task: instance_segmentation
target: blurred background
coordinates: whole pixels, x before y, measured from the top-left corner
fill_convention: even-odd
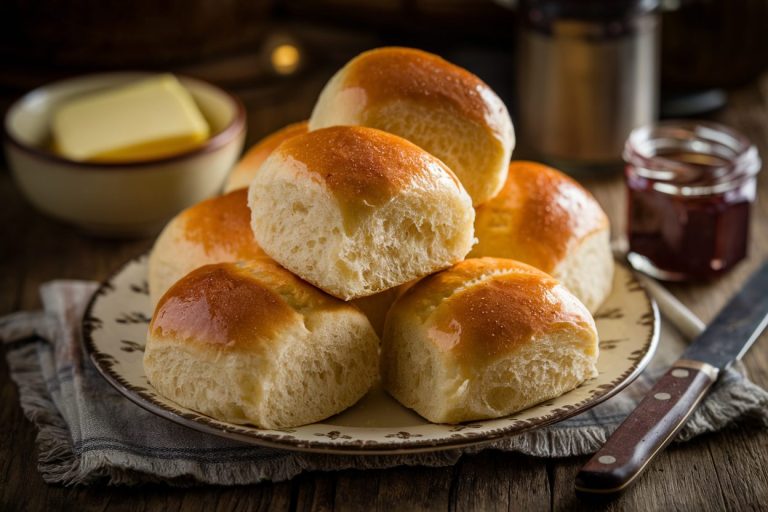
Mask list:
[[[373,0],[362,2],[347,0],[196,0],[172,1],[136,0],[131,2],[79,0],[47,1],[4,0],[0,5],[0,111],[26,91],[57,79],[90,72],[121,69],[168,70],[208,80],[240,96],[249,111],[247,145],[287,123],[307,118],[322,86],[339,67],[362,50],[383,45],[408,45],[432,51],[478,74],[495,89],[511,108],[523,150],[541,127],[536,120],[517,123],[522,104],[539,112],[538,102],[550,105],[562,90],[537,91],[548,97],[519,96],[518,91],[526,86],[525,77],[541,81],[554,73],[588,73],[596,88],[617,70],[589,68],[596,62],[621,67],[627,82],[613,89],[639,86],[654,89],[646,99],[658,104],[661,116],[698,116],[724,105],[728,90],[758,78],[768,63],[768,0],[558,0]],[[555,55],[574,55],[570,63],[582,61],[581,68],[560,69]],[[563,148],[536,148],[546,152]],[[567,79],[559,88],[569,89]],[[624,114],[631,123],[634,113]],[[623,142],[626,132],[616,137]]]

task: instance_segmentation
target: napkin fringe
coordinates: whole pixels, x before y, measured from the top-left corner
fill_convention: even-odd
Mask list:
[[[675,440],[677,442],[687,441],[699,435],[720,430],[730,424],[750,424],[768,428],[768,392],[747,379],[733,368],[729,368],[716,384],[710,394],[707,400],[702,401]]]
[[[235,464],[221,462],[196,465],[185,472],[180,472],[174,461],[143,459],[138,464],[136,458],[119,452],[84,455],[79,469],[90,478],[70,483],[89,484],[100,477],[105,477],[104,483],[111,485],[135,485],[147,483],[164,483],[181,487],[208,484],[246,485],[266,481],[276,482],[289,480],[299,474],[308,471],[330,471],[378,469],[400,466],[416,466],[443,467],[457,463],[462,454],[458,449],[438,452],[401,456],[386,455],[378,456],[344,456],[303,453],[248,464]]]
[[[74,456],[69,428],[61,415],[57,406],[51,398],[39,366],[34,355],[37,343],[47,343],[40,338],[36,344],[27,344],[8,353],[9,357],[15,358],[14,371],[10,374],[18,388],[20,403],[25,415],[37,428],[36,441],[39,447],[38,468],[46,482],[75,483],[80,479],[78,459]]]
[[[287,480],[302,472],[302,467],[290,459],[280,458],[273,461],[261,461],[257,464],[230,464],[226,462],[196,465],[193,469],[186,472],[179,472],[178,466],[172,461],[149,459],[140,460],[128,454],[116,452],[90,453],[83,456],[83,462],[80,469],[84,475],[88,475],[88,480],[72,483],[87,484],[92,483],[94,479],[99,479],[108,485],[135,485],[149,483],[165,483],[182,487],[202,484],[219,484],[226,481],[228,485],[240,485],[251,484],[269,480]]]
[[[576,456],[594,452],[606,439],[605,426],[581,426],[570,428],[559,428],[561,427],[538,429],[495,443],[489,448],[507,451],[513,451],[532,456],[539,456],[543,453],[556,453],[558,457]],[[482,445],[477,451],[483,450]]]

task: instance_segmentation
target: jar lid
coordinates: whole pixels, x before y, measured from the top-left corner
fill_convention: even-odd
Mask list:
[[[688,196],[701,196],[724,193],[756,175],[760,171],[761,161],[756,148],[749,139],[737,131],[719,123],[707,122],[677,121],[672,120],[636,128],[630,135],[625,145],[624,159],[632,168],[631,173],[653,182],[653,189],[669,194]]]

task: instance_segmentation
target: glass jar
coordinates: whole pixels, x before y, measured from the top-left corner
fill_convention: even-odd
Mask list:
[[[628,223],[629,261],[637,269],[663,280],[705,279],[717,276],[731,268],[747,255],[750,209],[756,194],[756,176],[760,169],[761,162],[756,148],[745,136],[723,125],[703,122],[669,121],[639,128],[633,131],[626,143],[624,153],[626,182],[628,191]]]

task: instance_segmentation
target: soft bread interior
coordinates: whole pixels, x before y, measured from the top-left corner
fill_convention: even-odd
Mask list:
[[[149,343],[144,362],[148,379],[160,394],[183,406],[224,421],[239,424],[253,424],[262,428],[282,428],[316,422],[342,411],[354,404],[365,394],[377,378],[378,342],[365,318],[327,313],[315,316],[307,326],[298,323],[280,334],[282,339],[274,351],[264,354],[222,353],[214,349],[168,343],[159,340]]]
[[[399,346],[391,346],[395,359],[387,363],[387,369],[383,368],[387,389],[400,403],[416,411],[425,418],[434,423],[455,423],[490,418],[503,417],[561,395],[596,375],[594,341],[569,334],[559,334],[535,340],[469,377],[429,343],[408,343],[406,337],[398,337]]]
[[[259,243],[269,245],[267,253],[280,262],[283,266],[296,273],[296,267],[305,269],[299,275],[306,280],[314,283],[310,276],[327,275],[331,270],[332,259],[324,256],[337,254],[341,248],[343,225],[340,214],[328,197],[329,193],[320,182],[308,173],[296,172],[283,176],[272,167],[264,167],[258,177],[257,183],[249,189],[249,204],[254,235]],[[323,226],[318,232],[317,226]]]
[[[484,418],[505,416],[558,396],[576,387],[581,383],[598,375],[594,363],[596,355],[592,349],[593,341],[571,334],[557,334],[550,336],[532,339],[530,343],[484,370],[480,379],[450,379],[448,386],[439,392],[445,395],[449,404],[452,398],[454,405],[443,412],[441,419],[436,421],[449,423]]]
[[[275,378],[279,370],[272,359],[259,354],[247,354],[239,352],[222,353],[214,348],[150,338],[145,348],[144,363],[146,377],[159,394],[187,408],[224,421],[239,424],[251,423],[264,428],[273,428],[280,426],[267,411],[263,411],[261,406],[264,402],[270,380]],[[286,332],[285,336],[294,341],[307,337],[298,328],[298,323],[294,332]]]
[[[319,421],[346,409],[358,401],[370,389],[377,377],[378,347],[372,334],[370,325],[362,315],[353,317],[330,313],[312,316],[306,327],[308,331],[302,342],[288,344],[276,360],[274,377],[269,380],[269,385],[261,407],[261,418],[268,418],[266,428],[273,428],[284,425],[302,425]]]
[[[442,363],[442,359],[436,348],[428,343],[420,342],[420,323],[416,318],[390,311],[382,340],[381,374],[383,384],[388,393],[406,407],[414,410],[429,421],[440,422],[432,418],[442,418],[446,416],[446,408],[445,394],[441,388],[446,379],[446,370]]]
[[[296,166],[289,172],[285,167],[292,165],[290,161],[275,162],[279,155],[266,162],[251,187],[249,199],[254,233],[259,244],[268,254],[283,266],[332,295],[346,300],[372,295],[445,267],[465,256],[473,244],[472,227],[474,212],[459,193],[450,193],[455,186],[440,187],[430,184],[408,188],[381,206],[365,211],[345,212],[325,185],[307,172]]]

